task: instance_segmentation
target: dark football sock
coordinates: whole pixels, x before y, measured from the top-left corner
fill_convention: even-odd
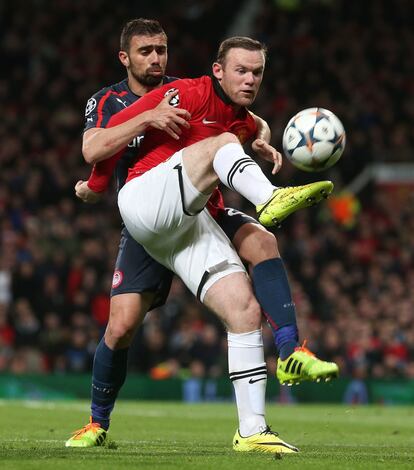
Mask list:
[[[287,276],[282,260],[279,258],[274,258],[260,263],[254,267],[252,276],[254,289],[257,299],[272,330],[279,357],[283,360],[291,354],[298,345],[298,331],[296,323],[296,314],[294,304],[292,300],[290,288]]]
[[[103,428],[108,430],[110,421],[110,415],[114,407],[118,393],[124,382],[126,377],[127,365],[128,348],[112,351],[105,343],[104,338],[102,338],[96,350],[93,364],[92,387],[92,398],[91,409],[92,421],[100,423]]]

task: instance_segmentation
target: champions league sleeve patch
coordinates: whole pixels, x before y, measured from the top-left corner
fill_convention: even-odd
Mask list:
[[[113,273],[112,287],[114,289],[120,286],[123,280],[123,274],[121,271],[117,270]]]
[[[96,108],[97,102],[95,98],[90,98],[87,103],[86,105],[85,112],[85,117],[87,116]]]
[[[180,103],[179,94],[177,94],[170,99],[169,104],[174,107],[177,107],[179,104]],[[164,96],[169,96],[167,95],[174,93],[172,92],[178,91],[177,88],[171,88],[165,92]]]

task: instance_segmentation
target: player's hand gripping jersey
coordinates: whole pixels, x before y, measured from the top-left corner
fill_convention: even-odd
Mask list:
[[[211,136],[215,136],[225,132],[230,132],[236,135],[242,144],[255,135],[257,128],[254,120],[246,108],[240,108],[236,110],[216,79],[206,76],[200,78],[178,80],[171,84],[167,84],[147,94],[127,108],[113,116],[108,122],[107,127],[113,127],[122,123],[145,111],[150,110],[157,106],[167,93],[177,88],[179,93],[173,97],[170,104],[187,110],[191,113],[190,129],[182,128],[182,133],[179,140],[175,140],[163,131],[152,128],[148,128],[140,145],[139,158],[130,169],[127,181],[141,175],[147,171],[165,161],[177,151]],[[106,190],[117,161],[125,151],[125,148],[109,159],[98,163],[94,168],[88,184],[93,191],[100,192]],[[218,208],[224,208],[220,192],[216,191],[213,196],[208,208],[214,217]]]
[[[112,116],[121,111],[135,102],[142,97],[132,92],[128,85],[128,80],[127,78],[117,83],[103,88],[94,94],[87,102],[85,112],[85,123],[84,132],[92,128],[106,128]],[[115,176],[118,192],[125,183],[128,173],[129,168],[135,160],[143,136],[136,136],[128,145],[125,149],[115,168]],[[174,82],[178,78],[167,76],[163,76],[163,84]]]

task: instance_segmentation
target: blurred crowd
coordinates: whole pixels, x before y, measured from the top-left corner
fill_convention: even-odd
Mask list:
[[[216,49],[234,18],[235,8],[241,9],[246,2],[207,0],[176,0],[173,8],[165,1],[157,2],[157,12],[147,1],[111,3],[107,0],[72,1],[22,1],[0,3],[1,46],[0,97],[2,101],[0,167],[0,372],[90,372],[94,351],[107,322],[113,265],[119,241],[120,221],[113,192],[95,206],[86,206],[75,199],[73,185],[90,173],[80,154],[84,104],[95,91],[124,77],[124,70],[117,61],[118,39],[124,21],[138,16],[157,17],[169,35],[169,74],[181,77],[206,74]],[[331,109],[341,118],[349,135],[345,155],[328,176],[333,178],[339,191],[369,163],[410,161],[414,136],[410,129],[414,114],[414,34],[409,21],[414,14],[414,4],[407,0],[360,2],[308,0],[289,2],[262,0],[251,18],[251,35],[265,42],[270,50],[262,91],[253,110],[271,123],[274,145],[279,148],[284,124],[300,109],[316,105]],[[288,270],[302,338],[321,358],[339,361],[344,376],[364,377],[414,377],[414,200],[408,193],[402,203],[394,195],[371,183],[357,195],[361,208],[347,227],[334,217],[328,205],[296,213],[275,233]],[[175,278],[168,304],[149,313],[130,350],[130,369],[159,379],[171,376],[217,377],[226,373],[225,331],[218,321],[188,293],[181,281]],[[274,184],[296,184],[316,179],[314,174],[303,174],[286,162]],[[275,352],[270,328],[263,326],[269,370],[275,369]],[[224,192],[229,206],[251,210],[237,194]]]

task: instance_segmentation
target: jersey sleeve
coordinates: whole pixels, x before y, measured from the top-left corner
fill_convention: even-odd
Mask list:
[[[131,119],[144,112],[152,109],[156,107],[164,97],[175,88],[166,85],[145,95],[128,107],[110,117],[106,126],[108,128],[119,125]],[[94,165],[91,175],[88,181],[88,187],[95,192],[102,192],[106,190],[110,182],[112,174],[119,159],[125,151],[126,147],[119,151],[113,156]],[[175,99],[178,97],[172,97],[170,104],[173,106],[179,105],[179,100]]]
[[[112,107],[113,92],[109,89],[104,88],[92,96],[87,102],[85,109],[85,120],[84,131],[93,128],[105,128],[114,112],[113,105]]]
[[[155,108],[164,97],[164,95],[161,91],[161,89],[157,89],[145,95],[126,108],[121,111],[117,113],[112,115],[108,121],[106,127],[110,128],[121,124],[135,117],[144,112]]]
[[[144,112],[155,108],[162,100],[167,95],[178,89],[178,94],[171,97],[169,102],[171,106],[183,108],[187,110],[193,115],[198,112],[199,93],[194,93],[194,88],[187,86],[193,82],[191,80],[180,80],[172,84],[167,84],[160,88],[148,93],[125,109],[111,116],[106,125],[107,129],[121,124],[131,119]],[[96,192],[102,192],[106,190],[110,183],[111,177],[117,162],[125,151],[126,147],[119,151],[113,156],[94,165],[91,175],[88,181],[89,188]]]

